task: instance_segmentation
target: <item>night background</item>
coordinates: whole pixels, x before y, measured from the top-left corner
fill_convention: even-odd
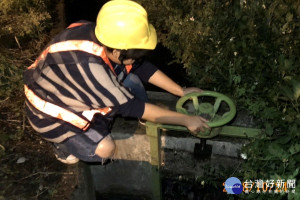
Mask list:
[[[163,199],[279,199],[299,200],[300,196],[299,174],[300,166],[300,52],[300,1],[286,0],[221,0],[217,1],[199,0],[182,1],[178,0],[140,0],[136,2],[144,6],[148,13],[149,20],[157,30],[159,43],[156,49],[148,56],[149,60],[182,86],[193,86],[222,93],[232,98],[237,106],[237,112],[251,118],[256,123],[247,125],[263,130],[258,137],[247,140],[240,153],[247,155],[246,159],[239,158],[241,164],[234,169],[215,171],[205,167],[203,177],[187,178],[183,174],[181,178],[166,175],[162,181]],[[106,1],[88,0],[84,1],[76,0],[1,0],[0,5],[0,157],[0,200],[27,199],[72,199],[79,187],[81,164],[66,166],[55,159],[50,145],[35,133],[29,123],[24,112],[23,73],[31,64],[51,39],[70,24],[79,20],[95,21],[99,10]],[[224,195],[222,183],[233,174],[241,180],[271,179],[276,180],[297,180],[294,193],[271,194]],[[147,85],[147,90],[162,91],[157,88]],[[137,197],[125,197],[132,200]]]

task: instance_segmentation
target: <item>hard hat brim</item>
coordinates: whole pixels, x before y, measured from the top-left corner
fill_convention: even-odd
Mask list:
[[[150,36],[147,43],[146,43],[144,47],[140,47],[139,49],[147,49],[151,50],[155,49],[155,48],[157,44],[157,36],[156,31],[153,25],[151,24],[149,24]]]

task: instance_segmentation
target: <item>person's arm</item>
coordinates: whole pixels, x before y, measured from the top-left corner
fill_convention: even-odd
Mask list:
[[[149,83],[150,83],[156,86],[169,92],[170,93],[181,97],[189,93],[196,92],[202,92],[202,90],[198,88],[194,87],[184,88],[179,85],[176,83],[160,70],[157,70],[149,79]]]
[[[204,131],[206,128],[209,129],[209,127],[206,123],[209,121],[199,116],[190,116],[172,111],[168,110],[162,108],[152,104],[146,103],[144,112],[142,116],[143,119],[153,122],[158,123],[166,124],[181,125],[186,127],[193,133],[197,133],[200,131]]]
[[[183,96],[184,94],[183,88],[179,85],[176,83],[160,70],[158,70],[150,77],[149,82],[150,83],[154,85],[171,93],[172,94],[179,96]]]

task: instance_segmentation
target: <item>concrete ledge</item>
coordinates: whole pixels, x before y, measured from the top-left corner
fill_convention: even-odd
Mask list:
[[[162,148],[184,151],[192,153],[194,152],[194,147],[196,143],[200,143],[200,139],[194,137],[188,138],[187,137],[183,138],[178,137],[166,136],[162,136],[161,139],[162,143],[161,144]],[[239,153],[241,148],[242,148],[243,144],[230,142],[211,140],[207,140],[206,143],[207,144],[212,146],[212,154],[215,155],[219,155],[231,157],[239,157]]]
[[[106,166],[96,165],[90,166],[91,172],[94,178],[94,182],[95,190],[101,198],[106,195],[113,194],[122,196],[129,195],[134,199],[152,199],[152,174],[150,160],[150,145],[148,135],[147,137],[145,127],[139,124],[137,120],[133,119],[132,120],[117,118],[115,124],[118,125],[112,128],[112,135],[117,145],[118,149],[115,162]],[[237,158],[239,149],[242,147],[242,144],[226,141],[212,140],[207,140],[207,144],[212,145],[212,156],[208,159],[199,161],[194,158],[194,150],[195,144],[201,140],[192,136],[180,135],[183,137],[168,136],[168,130],[161,137],[161,164],[163,173],[174,174],[187,174],[194,177],[203,175],[204,168],[208,166],[216,168],[220,165],[231,168],[238,166],[241,161]]]
[[[133,197],[140,199],[152,199],[151,180],[151,165],[147,162],[142,161],[122,160],[117,160],[107,166],[96,165],[90,166],[90,168],[94,178],[94,182],[98,199],[105,199],[104,196],[115,196],[115,200],[116,199],[120,200],[122,196],[131,196],[127,199],[133,199]],[[106,198],[111,199],[112,198]]]
[[[116,154],[116,161],[108,166],[93,165],[89,167],[91,171],[93,179],[93,184],[98,197],[104,200],[107,195],[112,197],[118,195],[120,196],[110,199],[125,199],[120,197],[129,195],[129,199],[152,199],[152,176],[150,160],[150,145],[148,135],[147,137],[145,127],[139,124],[137,119],[130,119],[116,118],[112,131],[112,135],[117,145],[118,150]],[[202,176],[205,167],[212,167],[216,170],[218,165],[235,170],[242,161],[239,157],[239,152],[243,144],[242,140],[224,139],[219,137],[206,140],[206,144],[212,146],[212,154],[210,158],[203,160],[197,160],[194,156],[194,150],[195,144],[200,143],[200,139],[192,136],[187,133],[177,134],[167,131],[162,131],[161,140],[161,164],[163,173],[174,174],[187,174],[191,176]],[[160,92],[148,92],[150,103],[157,104],[168,108],[174,110],[178,98],[172,95]]]
[[[81,161],[78,165],[78,170],[79,176],[78,174],[79,184],[72,196],[72,200],[96,200],[95,191],[95,189],[93,183],[93,177],[91,173],[91,171],[88,165],[82,162]]]
[[[147,94],[150,101],[152,100],[163,101],[175,102],[175,104],[178,99],[178,97],[169,93],[161,92],[147,91]]]

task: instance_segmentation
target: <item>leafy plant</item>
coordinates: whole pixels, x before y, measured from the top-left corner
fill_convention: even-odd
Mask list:
[[[299,170],[294,171],[300,164],[299,158],[300,136],[300,115],[299,111],[300,81],[299,77],[300,71],[299,47],[300,41],[299,33],[300,25],[300,1],[279,0],[237,1],[233,0],[214,1],[198,0],[176,1],[171,0],[153,1],[139,0],[148,12],[150,20],[158,31],[159,41],[173,53],[175,61],[182,63],[194,85],[204,89],[213,90],[228,94],[234,98],[239,109],[245,109],[261,122],[257,126],[265,130],[261,137],[250,142],[244,149],[249,159],[243,165],[240,171],[244,179],[269,179],[276,176],[286,180],[290,178],[299,179]],[[298,194],[288,194],[288,199],[295,199],[299,198],[300,189],[298,184],[296,192],[298,188]],[[261,195],[257,195],[253,198],[269,198]],[[279,194],[276,198],[283,198]]]
[[[65,171],[60,165],[58,169],[54,169],[53,178],[49,178],[47,171],[52,171],[53,167],[53,160],[51,152],[47,148],[47,143],[40,142],[38,135],[34,135],[32,130],[27,122],[24,110],[23,75],[24,70],[32,63],[49,37],[46,32],[52,27],[53,14],[52,10],[57,1],[39,0],[1,0],[0,5],[0,105],[0,175],[1,179],[0,190],[0,199],[24,199],[40,198],[44,199],[55,198],[56,192],[55,188],[59,188],[58,183],[61,175],[58,170]],[[18,164],[19,157],[26,159],[22,165]],[[42,150],[45,157],[39,156]],[[42,185],[44,182],[48,183],[46,187]]]
[[[2,0],[0,3],[0,21],[1,26],[0,31],[0,36],[1,40],[0,45],[7,47],[13,47],[16,45],[15,40],[22,40],[35,39],[39,37],[42,32],[51,27],[51,17],[46,7],[51,5],[48,1],[32,0],[27,0],[23,1],[17,0]]]

